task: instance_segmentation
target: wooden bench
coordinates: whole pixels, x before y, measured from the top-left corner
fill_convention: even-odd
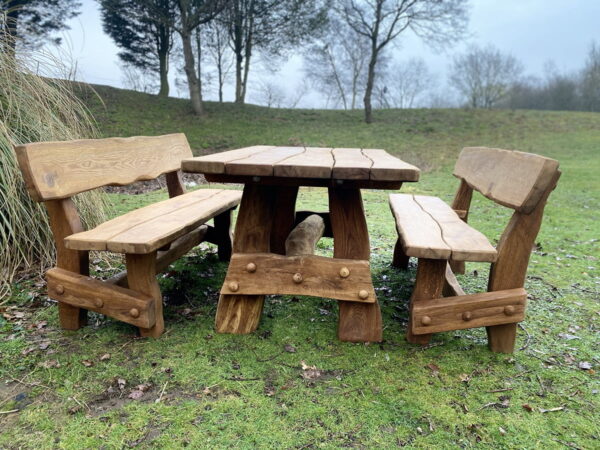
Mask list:
[[[139,327],[142,336],[159,337],[164,330],[161,292],[155,275],[202,241],[218,244],[219,259],[228,260],[231,254],[231,212],[240,202],[241,192],[231,190],[203,189],[187,193],[181,180],[181,160],[193,156],[184,134],[158,136],[37,143],[18,146],[15,150],[29,192],[34,200],[45,203],[57,250],[57,266],[47,272],[48,296],[58,301],[60,323],[63,328],[74,330],[86,324],[86,309],[98,312]],[[107,185],[126,185],[137,181],[154,179],[165,173],[169,199],[129,212],[85,232],[72,196],[79,193]],[[90,250],[107,251],[125,254],[127,271],[105,282],[89,277],[89,254]],[[205,223],[214,218],[214,227]]]
[[[514,151],[486,148],[464,148],[455,166],[454,175],[461,180],[451,208],[437,197],[399,194],[390,194],[390,206],[394,215],[399,238],[395,246],[393,266],[407,269],[409,256],[418,258],[417,276],[411,300],[410,315],[407,337],[410,343],[428,344],[432,333],[485,326],[487,330],[489,347],[492,351],[510,353],[514,350],[517,323],[524,319],[527,295],[524,285],[530,254],[540,227],[547,198],[556,185],[560,176],[558,161],[537,155]],[[501,205],[511,208],[514,212],[495,249],[485,236],[467,224],[473,189]],[[464,273],[464,261],[492,263],[487,292],[467,296],[458,283],[454,273]]]

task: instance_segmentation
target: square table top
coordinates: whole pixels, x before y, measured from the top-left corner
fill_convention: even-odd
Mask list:
[[[380,149],[342,148],[296,147],[254,146],[182,160],[182,171],[216,175],[292,178],[328,179],[341,180],[397,182],[418,181],[420,172],[418,168],[399,159]]]

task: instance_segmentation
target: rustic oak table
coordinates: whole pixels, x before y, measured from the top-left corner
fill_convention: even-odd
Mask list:
[[[381,314],[372,282],[369,263],[370,251],[369,238],[360,189],[399,189],[403,182],[419,181],[419,169],[379,149],[291,147],[255,146],[184,160],[181,168],[187,172],[203,173],[208,182],[245,184],[236,226],[231,262],[222,288],[216,315],[216,332],[241,334],[252,332],[258,326],[265,295],[304,295],[331,298],[339,300],[339,317],[338,336],[340,340],[357,342],[380,341],[382,337]],[[334,237],[334,259],[312,255],[300,256],[285,256],[285,241],[295,226],[310,214],[320,214],[326,223],[325,236]],[[328,187],[329,213],[318,213],[294,211],[299,186]]]

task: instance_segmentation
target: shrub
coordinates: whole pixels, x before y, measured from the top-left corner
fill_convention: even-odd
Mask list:
[[[33,202],[26,191],[13,149],[14,145],[37,141],[66,140],[97,136],[95,124],[88,111],[73,93],[75,85],[67,81],[42,76],[38,74],[58,73],[59,63],[47,55],[40,54],[15,56],[11,53],[0,50],[0,300],[10,292],[10,284],[20,270],[43,270],[52,264],[54,257],[54,246],[44,205]],[[106,203],[104,193],[96,191],[79,195],[75,200],[85,224],[89,226],[103,220]]]

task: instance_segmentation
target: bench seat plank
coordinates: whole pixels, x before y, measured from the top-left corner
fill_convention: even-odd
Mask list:
[[[390,205],[396,221],[398,231],[405,253],[409,256],[432,259],[446,259],[460,261],[487,262],[494,262],[498,256],[496,250],[484,235],[461,220],[451,207],[437,197],[401,194],[392,194],[390,198]]]
[[[131,253],[144,254],[152,252],[171,242],[221,213],[238,205],[241,198],[241,192],[232,190],[208,189],[202,189],[153,204],[130,212],[106,222],[91,230],[74,234],[65,239],[66,248],[77,250],[105,250],[120,253]]]

